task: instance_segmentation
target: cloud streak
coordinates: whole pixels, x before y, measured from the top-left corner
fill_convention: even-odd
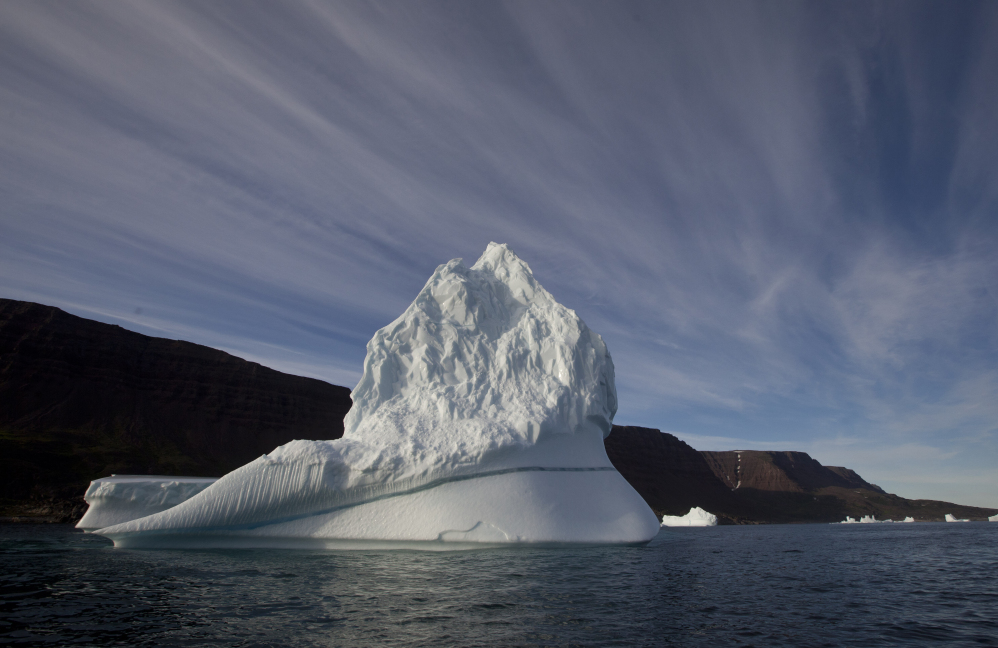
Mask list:
[[[998,458],[994,412],[998,350],[998,210],[996,96],[998,10],[986,3],[940,4],[606,3],[409,4],[405,3],[75,3],[10,2],[0,8],[0,194],[0,270],[5,296],[39,301],[146,332],[218,346],[269,365],[350,385],[357,378],[367,339],[404,309],[436,265],[455,257],[475,258],[490,240],[506,241],[529,262],[543,284],[605,337],[616,361],[622,421],[671,429],[689,438],[785,439],[829,462],[842,454],[828,440],[852,438],[850,460],[869,451],[869,480],[893,470],[887,448],[916,446],[940,449],[939,470],[958,484],[960,470],[983,470]],[[967,502],[998,504],[998,486],[988,481],[947,490]],[[915,475],[892,482],[902,495],[922,488]]]

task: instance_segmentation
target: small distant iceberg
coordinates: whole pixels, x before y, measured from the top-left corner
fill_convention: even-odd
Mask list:
[[[685,516],[673,516],[663,515],[661,523],[661,527],[699,527],[716,526],[718,522],[717,516],[710,513],[699,507],[693,507]]]
[[[849,516],[838,524],[864,524],[887,523],[892,523],[892,519],[882,520],[877,520],[874,515],[862,516],[859,520],[858,520]],[[905,521],[909,521],[907,518]]]
[[[952,522],[968,522],[971,520],[967,519],[960,519],[956,518],[951,514],[945,514],[945,521],[949,523]]]
[[[991,522],[998,522],[998,515],[996,515],[988,517],[988,520]]]
[[[906,523],[914,523],[915,519],[910,516],[908,516],[901,522]]]

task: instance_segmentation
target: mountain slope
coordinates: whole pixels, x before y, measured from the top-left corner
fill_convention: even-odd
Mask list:
[[[712,512],[720,512],[731,521],[747,521],[752,515],[732,491],[719,481],[705,459],[699,452],[674,436],[655,429],[632,426],[614,426],[611,433],[604,441],[607,454],[614,466],[641,495],[657,515],[683,515],[696,505]]]
[[[342,436],[343,418],[351,404],[349,390],[313,379],[288,375],[194,343],[150,337],[65,313],[58,308],[0,298],[0,499],[7,503],[0,515],[47,514],[57,517],[76,515],[69,502],[83,503],[80,497],[91,479],[113,473],[221,475],[295,438],[330,439]]]
[[[604,443],[611,461],[658,515],[683,515],[696,505],[718,516],[721,523],[786,523],[842,521],[846,516],[874,515],[879,519],[903,519],[909,515],[917,520],[942,520],[947,512],[962,518],[982,520],[997,511],[929,500],[910,500],[884,492],[881,488],[868,482],[848,468],[823,466],[804,452],[748,451],[698,452],[674,436],[651,428],[616,426]]]
[[[851,470],[839,467],[825,467],[805,453],[790,451],[777,452],[771,451],[725,451],[725,452],[701,452],[714,474],[731,489],[744,488],[765,491],[808,492],[831,486],[862,488],[884,493],[879,487],[868,483]]]
[[[727,451],[702,453],[718,480],[731,489],[738,500],[766,520],[774,522],[836,522],[850,516],[858,518],[873,514],[879,519],[903,519],[909,515],[918,520],[942,520],[946,513],[973,519],[985,519],[991,510],[929,500],[910,500],[887,493],[878,486],[871,484],[848,468],[823,466],[806,453],[789,451]]]

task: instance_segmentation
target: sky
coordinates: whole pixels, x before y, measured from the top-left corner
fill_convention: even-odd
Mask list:
[[[472,264],[491,241],[506,243],[531,266],[538,281],[606,340],[616,367],[619,424],[645,425],[675,434],[699,450],[758,449],[806,451],[825,465],[845,465],[897,495],[998,508],[998,3],[977,2],[408,2],[60,2],[4,0],[0,10],[0,296],[37,302],[144,333],[206,344],[268,366],[353,388],[360,375],[367,339],[405,310],[437,265],[459,257]]]

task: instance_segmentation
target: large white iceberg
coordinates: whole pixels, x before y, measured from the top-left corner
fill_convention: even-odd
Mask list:
[[[959,522],[969,522],[969,519],[960,519],[956,518],[951,514],[947,513],[945,516],[945,521],[950,523]]]
[[[663,515],[661,522],[661,527],[699,527],[716,526],[718,521],[717,516],[710,513],[699,507],[693,507],[685,516],[673,516]]]
[[[529,267],[505,245],[492,244],[471,269],[457,259],[438,267],[409,308],[369,341],[363,375],[352,395],[354,404],[345,420],[343,438],[333,441],[294,441],[230,473],[190,499],[160,513],[98,530],[119,546],[440,546],[446,543],[638,543],[648,542],[659,529],[656,516],[609,462],[603,445],[617,407],[612,359],[601,337],[537,283]]]
[[[988,519],[991,522],[998,522],[998,514],[997,514],[993,516],[989,516]]]
[[[86,531],[92,531],[150,515],[172,508],[202,491],[215,482],[217,478],[140,475],[113,475],[92,481],[83,497],[89,506],[87,511],[76,527]]]

